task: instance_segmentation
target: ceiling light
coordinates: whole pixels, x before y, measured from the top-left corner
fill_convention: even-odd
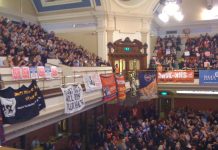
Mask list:
[[[165,23],[169,21],[169,16],[168,15],[164,13],[160,13],[158,16],[161,21],[165,22]]]
[[[174,18],[178,21],[182,21],[184,18],[184,14],[183,16],[182,12],[177,12],[174,14]]]
[[[170,2],[166,3],[166,4],[163,9],[163,12],[170,16],[173,16],[178,10],[179,12],[180,7],[179,6],[176,2]]]

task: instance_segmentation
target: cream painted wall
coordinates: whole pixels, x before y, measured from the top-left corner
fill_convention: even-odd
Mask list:
[[[64,39],[75,42],[77,46],[78,45],[82,45],[85,48],[90,52],[97,54],[98,47],[98,43],[97,39],[98,41],[97,33],[89,32],[70,32],[72,33],[68,32],[70,33],[56,33],[56,37],[57,36]]]
[[[35,21],[37,20],[36,17],[37,16],[36,11],[31,1],[32,0],[0,0],[0,15],[6,16],[10,18],[17,19],[22,19],[31,21]]]

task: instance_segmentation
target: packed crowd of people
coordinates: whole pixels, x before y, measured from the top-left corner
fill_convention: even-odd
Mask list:
[[[207,33],[203,35],[198,36],[200,37],[188,38],[185,44],[185,48],[183,51],[183,55],[179,58],[177,54],[178,51],[181,51],[181,38],[179,37],[170,36],[163,38],[158,37],[154,51],[156,56],[152,59],[151,60],[151,68],[156,68],[157,64],[161,64],[162,66],[168,70],[171,69],[192,69],[196,70],[205,69],[217,69],[218,67],[218,34],[211,36]]]
[[[192,38],[190,38],[186,41],[185,46],[185,53],[189,54],[187,55],[189,56],[184,56],[183,68],[184,67],[193,68],[199,68],[204,69],[202,68],[213,69],[217,69],[218,67],[218,44],[218,34],[211,36],[207,33],[206,35],[200,35],[200,37]]]
[[[63,64],[71,66],[107,66],[111,64],[103,60],[99,57],[93,53],[88,52],[84,47],[78,46],[73,42],[66,40],[60,38],[56,36],[54,32],[49,33],[43,29],[40,25],[29,23],[12,21],[5,17],[0,17],[0,56],[6,56],[6,60],[0,60],[0,66],[12,67],[15,66],[39,66],[47,64],[47,58],[56,58],[60,60]]]
[[[110,119],[105,127],[99,123],[97,127],[96,132],[94,136],[95,142],[95,149],[102,150],[218,150],[218,113],[211,111],[196,111],[189,109],[185,108],[183,109],[171,111],[167,117],[163,119],[159,119],[157,118],[153,109],[149,109],[146,111],[144,111],[144,118],[137,118],[137,116],[134,116],[134,112],[127,110],[121,112],[118,118]]]
[[[155,66],[158,62],[159,63],[166,68],[175,68],[176,66],[177,56],[177,52],[180,51],[181,51],[181,40],[180,36],[175,37],[174,35],[170,35],[168,36],[163,37],[165,38],[158,37],[156,43],[154,50],[154,52],[156,55],[157,56],[153,59],[151,59],[151,68],[155,68]]]

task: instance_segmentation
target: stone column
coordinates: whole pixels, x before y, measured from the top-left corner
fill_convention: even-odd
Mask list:
[[[108,60],[108,56],[107,43],[107,32],[104,30],[99,30],[97,31],[98,37],[98,48],[97,52],[98,56],[99,56],[104,60]]]

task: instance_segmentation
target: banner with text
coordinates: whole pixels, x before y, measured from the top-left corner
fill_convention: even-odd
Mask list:
[[[102,88],[101,80],[99,74],[95,73],[91,74],[87,74],[83,75],[83,79],[85,86],[86,92],[90,92],[96,90],[98,90]]]
[[[27,87],[24,85],[17,89],[16,90],[10,87],[0,91],[0,100],[2,108],[3,116],[3,122],[6,124],[12,124],[20,122],[26,121],[38,115],[39,115],[39,111],[45,108],[45,103],[44,98],[42,94],[37,85],[36,81],[35,80]]]
[[[103,98],[103,100],[108,101],[115,100],[113,99],[117,98],[117,93],[116,84],[114,76],[114,74],[101,74],[100,76],[102,84]]]
[[[157,98],[157,87],[156,76],[156,72],[152,71],[147,71],[145,72],[141,72],[140,71],[139,76],[140,90],[139,88],[140,99],[145,100],[150,100],[156,98]]]
[[[118,95],[118,99],[121,100],[125,100],[126,98],[126,92],[125,79],[123,75],[115,75],[117,85]]]
[[[194,82],[194,71],[192,70],[177,70],[173,71],[161,72],[156,73],[158,74],[157,77],[157,81],[160,82]]]
[[[218,70],[199,70],[199,81],[200,85],[218,85]]]
[[[68,114],[76,112],[80,110],[85,107],[85,104],[83,96],[83,90],[81,86],[82,85],[71,85],[65,88],[61,88],[63,93],[65,106],[65,113]]]

